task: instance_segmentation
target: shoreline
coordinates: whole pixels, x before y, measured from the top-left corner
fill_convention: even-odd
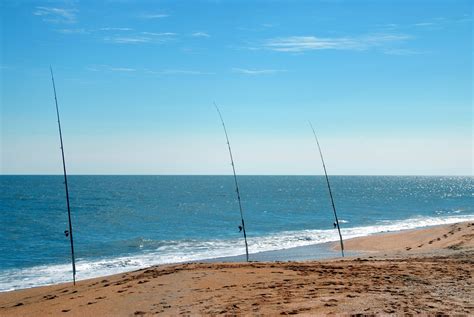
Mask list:
[[[157,265],[178,264],[202,262],[244,262],[243,247],[239,247],[240,239],[228,247],[240,249],[241,255],[222,255],[221,250],[225,254],[233,254],[224,249],[218,250],[210,250],[209,254],[197,254],[180,251],[176,254],[167,255],[156,252],[148,252],[140,254],[127,254],[120,256],[83,259],[77,259],[76,264],[79,274],[76,278],[80,281],[104,276],[129,272]],[[329,260],[340,256],[340,251],[332,246],[332,242],[322,242],[329,240],[332,230],[323,230],[308,230],[283,232],[283,236],[276,235],[257,238],[255,242],[259,244],[260,238],[265,246],[266,243],[274,246],[269,248],[259,246],[256,250],[250,250],[250,261],[290,261]],[[5,270],[0,277],[1,288],[0,293],[16,290],[66,283],[71,280],[70,262],[47,264],[23,268]],[[377,224],[365,226],[345,228],[343,232],[344,242],[356,237],[367,237],[382,234],[427,228],[459,222],[474,221],[472,216],[465,215],[445,218],[416,218],[390,222],[386,224]],[[362,251],[352,251],[346,248],[345,252],[346,256],[358,256]],[[338,237],[332,236],[334,243]],[[272,248],[280,247],[276,250],[272,250]]]
[[[404,231],[379,234],[346,240],[345,245],[347,251],[361,252],[355,257],[337,258],[296,262],[207,262],[161,265],[126,273],[79,281],[75,287],[68,283],[32,288],[0,293],[0,315],[11,316],[41,314],[78,316],[83,315],[117,315],[121,316],[161,314],[165,315],[188,314],[208,315],[245,314],[301,314],[306,315],[336,313],[340,314],[355,313],[445,313],[474,314],[474,307],[470,302],[473,296],[472,283],[474,244],[474,222],[465,222]],[[336,243],[332,249],[338,253]]]

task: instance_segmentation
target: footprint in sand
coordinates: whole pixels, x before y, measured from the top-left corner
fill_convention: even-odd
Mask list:
[[[280,315],[294,315],[298,314],[298,311],[297,310],[294,310],[286,312],[281,312]]]

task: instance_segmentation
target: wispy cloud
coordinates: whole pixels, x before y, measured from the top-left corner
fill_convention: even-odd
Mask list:
[[[216,73],[211,72],[207,72],[198,70],[180,69],[169,69],[161,70],[139,69],[131,67],[117,66],[113,66],[105,64],[93,64],[95,65],[90,65],[84,68],[88,71],[97,72],[111,72],[134,73],[132,72],[140,73],[144,73],[156,75],[213,75]]]
[[[158,13],[154,13],[156,14],[143,14],[139,16],[140,18],[147,19],[158,19],[170,17],[169,16],[168,14]]]
[[[96,72],[101,71],[97,68],[99,67],[92,66],[88,66],[85,68],[87,71],[91,71]]]
[[[400,28],[400,25],[395,23],[386,23],[384,24],[380,24],[376,25],[377,28],[384,31],[384,32],[388,32],[393,31]]]
[[[425,54],[425,52],[409,49],[385,49],[383,52],[388,55],[407,56],[416,55]]]
[[[270,29],[278,26],[278,24],[270,23],[265,23],[261,24],[252,26],[240,26],[235,28],[240,31],[253,32],[258,32],[267,31]]]
[[[174,39],[177,34],[176,33],[168,32],[157,33],[153,32],[140,32],[140,33],[128,35],[129,36],[116,35],[104,37],[104,41],[109,43],[120,44],[131,44],[152,43],[164,43]]]
[[[473,21],[471,16],[467,15],[464,15],[463,17],[456,20],[455,22],[458,23],[471,22]]]
[[[286,72],[286,70],[272,69],[252,69],[236,68],[232,68],[232,72],[237,73],[249,75],[263,75],[274,74],[284,72]]]
[[[122,27],[105,27],[98,29],[101,31],[133,31],[133,29],[132,28]]]
[[[72,24],[77,22],[77,16],[76,18],[77,9],[71,9],[51,7],[47,7],[39,6],[33,13],[34,15],[43,17],[43,21],[47,22],[56,23],[68,23]]]
[[[132,44],[147,43],[151,42],[152,39],[148,37],[140,36],[128,36],[130,37],[122,36],[114,36],[110,37],[104,37],[104,41],[106,42],[118,44]]]
[[[170,32],[163,32],[159,33],[153,32],[141,32],[141,34],[153,36],[164,37],[168,37],[177,35],[176,33]]]
[[[326,37],[304,36],[295,36],[267,39],[261,47],[268,50],[283,52],[301,52],[319,50],[356,50],[360,51],[382,46],[398,42],[402,42],[412,38],[412,36],[403,34],[370,34],[357,37]]]
[[[119,67],[110,67],[109,69],[110,71],[125,72],[134,72],[137,70],[133,68]]]
[[[191,36],[196,37],[203,37],[207,38],[211,36],[208,33],[204,32],[195,32],[191,34]]]
[[[433,27],[437,26],[438,22],[430,22],[422,21],[422,22],[406,24],[390,23],[382,24],[378,24],[374,26],[381,32],[391,33],[395,32],[410,31],[414,29],[421,29],[425,28],[428,29],[429,27]]]
[[[471,22],[472,18],[468,15],[463,15],[462,17],[458,18],[437,17],[432,19],[424,20],[415,23],[401,24],[397,24],[393,23],[377,25],[378,28],[387,32],[392,32],[396,30],[416,30],[435,31],[457,24],[455,23]]]
[[[421,27],[433,26],[437,24],[433,22],[421,22],[419,23],[415,23],[414,26]]]
[[[122,72],[133,72],[138,71],[134,68],[126,67],[119,67],[101,64],[102,65],[93,65],[86,67],[86,70],[91,71],[97,72],[100,71]]]
[[[64,34],[89,34],[90,32],[83,28],[73,28],[71,29],[58,29],[57,32]]]
[[[207,72],[194,70],[174,69],[167,69],[169,70],[155,71],[148,70],[147,73],[153,74],[164,75],[212,75],[216,74],[212,72]]]
[[[98,34],[96,33],[113,32],[129,32],[134,30],[133,28],[123,27],[104,27],[96,29],[74,28],[69,28],[57,29],[54,31],[64,34],[89,34],[93,33]]]

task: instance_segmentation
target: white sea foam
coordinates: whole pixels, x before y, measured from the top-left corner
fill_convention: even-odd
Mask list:
[[[202,241],[196,240],[174,241],[159,247],[155,251],[125,256],[90,260],[78,259],[76,263],[77,273],[77,279],[80,280],[130,271],[158,264],[175,263],[241,255],[243,248],[241,238],[232,240],[216,240]],[[6,291],[71,281],[71,264],[56,264],[54,265],[44,265],[21,269],[8,269],[0,272],[0,291]],[[314,230],[286,231],[259,237],[252,237],[251,232],[248,237],[250,253],[278,250],[336,241],[339,239],[337,230]],[[342,228],[342,236],[346,239],[374,234],[382,232],[388,232],[467,221],[474,221],[474,215],[457,215],[453,216],[437,217],[423,217],[392,221],[380,221],[371,226],[347,228]]]

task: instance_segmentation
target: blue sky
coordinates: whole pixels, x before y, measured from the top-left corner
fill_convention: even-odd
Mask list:
[[[471,1],[134,1],[119,0],[99,1],[11,1],[1,1],[1,174],[61,174],[61,164],[49,65],[54,68],[62,119],[66,156],[70,174],[227,174],[231,172],[222,128],[212,104],[214,100],[219,104],[227,124],[235,155],[237,172],[241,174],[322,174],[322,169],[307,120],[311,120],[319,134],[330,174],[398,175],[473,175],[472,42],[472,19],[473,5]]]

